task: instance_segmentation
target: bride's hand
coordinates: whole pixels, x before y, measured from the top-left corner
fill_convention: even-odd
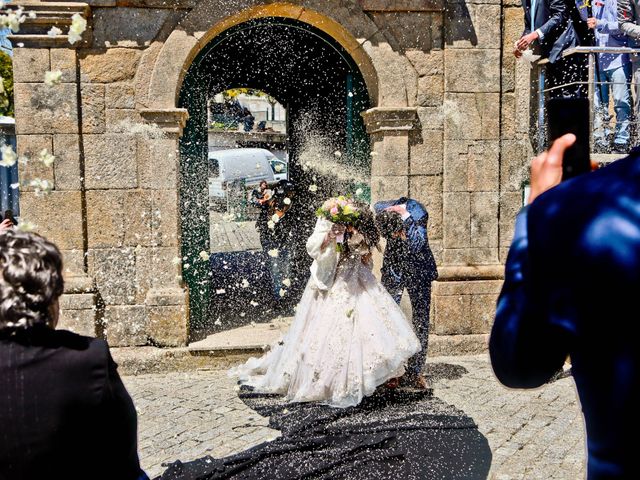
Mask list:
[[[361,260],[363,264],[367,265],[371,262],[372,258],[372,254],[370,253],[368,253],[361,256]]]
[[[334,224],[331,229],[328,235],[333,239],[345,233],[346,229],[345,225]]]

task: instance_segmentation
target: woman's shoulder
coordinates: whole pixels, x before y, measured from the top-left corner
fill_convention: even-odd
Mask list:
[[[67,330],[55,330],[54,341],[61,348],[66,351],[68,356],[93,364],[97,364],[106,367],[110,358],[109,347],[105,340],[98,338],[81,335]]]
[[[55,330],[48,328],[37,331],[27,332],[13,336],[9,339],[3,339],[3,342],[11,342],[15,348],[0,348],[0,364],[12,364],[14,369],[27,373],[34,378],[42,376],[58,378],[61,388],[75,388],[78,396],[88,396],[96,399],[100,397],[112,363],[107,342],[101,339],[84,336],[65,330]]]
[[[56,330],[48,328],[44,328],[16,340],[14,340],[24,346],[25,350],[31,350],[36,354],[42,354],[42,352],[50,352],[51,362],[59,363],[61,368],[78,369],[102,369],[106,370],[110,357],[108,343],[102,339],[82,335],[66,330]]]

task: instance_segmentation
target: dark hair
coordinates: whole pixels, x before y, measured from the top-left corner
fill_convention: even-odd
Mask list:
[[[354,201],[354,203],[360,214],[355,225],[356,230],[362,234],[368,246],[371,248],[377,247],[380,240],[380,233],[376,225],[373,213],[367,203]]]
[[[404,229],[404,224],[400,215],[396,212],[386,211],[386,210],[376,214],[375,221],[382,236],[386,239],[390,239],[395,234]]]
[[[60,252],[54,244],[37,234],[11,230],[0,233],[0,332],[15,332],[28,329],[38,325],[52,326],[54,320],[51,316],[50,307],[63,292],[62,261]]]

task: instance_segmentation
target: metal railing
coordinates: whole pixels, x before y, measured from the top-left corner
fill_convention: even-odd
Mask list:
[[[585,84],[590,105],[591,145],[591,151],[594,151],[593,144],[594,140],[593,129],[596,112],[595,103],[596,88],[600,85],[612,85],[612,82],[598,82],[596,76],[598,54],[640,54],[640,48],[617,47],[579,46],[565,50],[562,54],[563,58],[573,55],[587,55],[587,79],[583,81],[579,80],[555,86],[550,88],[546,88],[546,67],[549,63],[548,59],[540,59],[534,63],[536,79],[536,86],[533,91],[536,108],[535,130],[534,134],[537,153],[543,151],[547,146],[545,102],[552,91],[573,86],[577,87]],[[634,103],[631,99],[631,131],[638,131],[637,124],[639,112],[634,111]],[[627,83],[633,94],[632,86],[635,85],[633,78]],[[635,144],[637,135],[632,133],[631,144]]]

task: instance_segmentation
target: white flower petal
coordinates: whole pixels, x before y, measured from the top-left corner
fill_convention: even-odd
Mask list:
[[[51,167],[55,161],[55,156],[50,153],[49,153],[47,149],[44,149],[39,152],[39,160],[47,167]]]
[[[62,34],[63,33],[62,30],[55,26],[54,26],[47,32],[48,36],[52,37],[56,37]]]
[[[11,145],[6,144],[0,147],[0,154],[2,158],[0,161],[0,166],[11,167],[16,163],[18,159],[17,155],[13,149]]]
[[[28,221],[20,220],[16,228],[21,231],[28,232],[34,231],[37,227],[36,225]]]
[[[46,85],[51,86],[57,85],[61,83],[62,76],[62,72],[60,70],[56,70],[54,71],[48,71],[45,73],[44,82]]]

